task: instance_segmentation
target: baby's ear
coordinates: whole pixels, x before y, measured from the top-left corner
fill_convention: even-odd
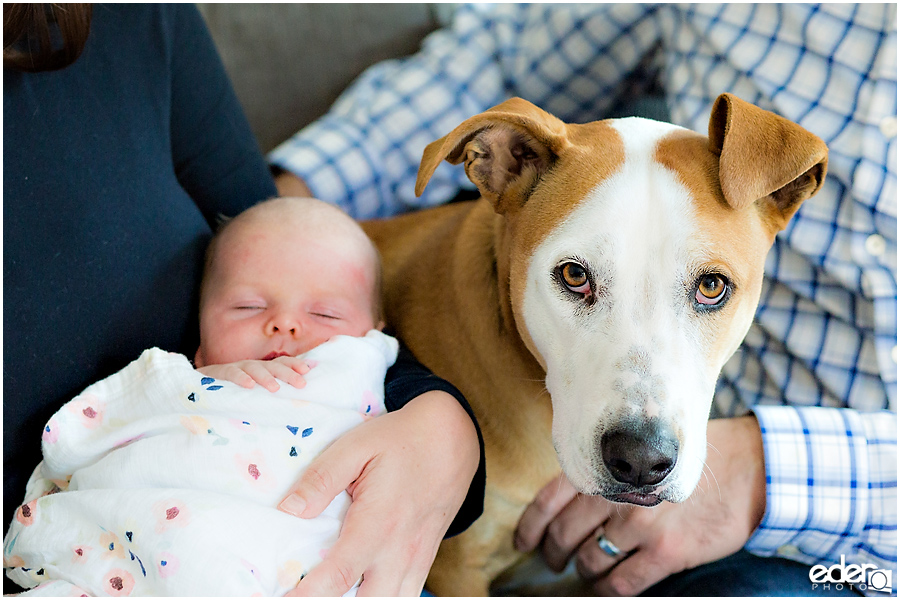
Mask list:
[[[201,350],[199,346],[195,354],[194,361],[194,368],[196,369],[201,368],[205,366],[204,361],[202,359],[202,355]]]

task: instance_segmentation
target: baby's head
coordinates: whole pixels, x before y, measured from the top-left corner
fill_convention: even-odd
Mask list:
[[[256,205],[230,221],[218,232],[209,247],[200,298],[200,346],[195,357],[196,367],[246,360],[269,360],[278,356],[302,354],[336,335],[362,336],[371,329],[383,327],[380,297],[381,267],[377,250],[356,222],[336,207],[312,198],[277,198]]]

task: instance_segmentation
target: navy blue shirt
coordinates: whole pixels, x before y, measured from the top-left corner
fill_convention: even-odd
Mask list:
[[[218,214],[232,215],[277,192],[199,13],[190,5],[98,5],[94,7],[90,37],[79,60],[63,70],[30,74],[4,68],[3,214],[4,218],[4,515],[7,522],[24,493],[24,485],[40,457],[40,429],[53,412],[88,385],[120,369],[151,345],[192,355],[197,345],[197,288],[205,247]]]
[[[201,17],[193,5],[96,5],[90,35],[80,59],[65,69],[35,74],[4,68],[4,390],[4,528],[23,497],[25,483],[40,459],[40,430],[55,410],[90,384],[118,371],[152,345],[192,356],[198,344],[197,295],[205,248],[219,215],[231,216],[276,193],[276,189]],[[394,381],[393,409],[428,389],[443,389],[456,396],[471,415],[465,400],[451,385],[434,377],[406,352],[387,378]],[[481,513],[484,488],[484,460],[452,531],[462,530]]]

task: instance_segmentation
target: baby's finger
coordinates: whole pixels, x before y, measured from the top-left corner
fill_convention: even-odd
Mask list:
[[[311,369],[313,365],[308,363],[307,361],[299,357],[293,357],[286,356],[282,357],[279,357],[275,360],[286,365],[301,375],[307,374]]]
[[[301,373],[296,370],[294,364],[283,362],[279,359],[267,363],[266,367],[273,376],[296,388],[305,388],[306,382]]]
[[[226,373],[219,377],[232,382],[245,388],[253,388],[256,384],[255,380],[243,370],[237,367],[229,365],[226,370]]]
[[[259,361],[249,361],[243,365],[243,370],[257,383],[270,392],[276,392],[280,387],[276,380],[274,375],[271,373],[268,365]]]
[[[282,356],[275,359],[272,362],[280,363],[292,369],[299,374],[304,375],[309,372],[313,365],[309,363],[304,359],[300,357]]]

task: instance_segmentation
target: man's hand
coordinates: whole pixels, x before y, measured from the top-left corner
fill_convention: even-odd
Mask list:
[[[341,596],[362,576],[358,596],[419,595],[442,538],[466,496],[479,462],[479,444],[473,422],[456,400],[444,392],[430,391],[414,399],[401,409],[368,421],[342,436],[313,462],[279,508],[302,519],[316,517],[340,491],[347,489],[352,499],[338,539],[323,562],[313,568],[289,595]]]
[[[296,388],[303,388],[306,384],[304,377],[310,370],[309,364],[299,357],[282,356],[271,360],[248,360],[218,365],[208,365],[197,370],[201,373],[217,379],[229,381],[246,388],[252,388],[257,383],[272,393],[280,388],[276,378],[281,380]]]
[[[579,495],[563,475],[543,488],[521,517],[516,534],[516,547],[522,551],[529,551],[539,546],[549,566],[561,571],[574,554],[579,575],[590,582],[599,595],[635,596],[671,574],[725,557],[742,548],[760,522],[765,510],[765,472],[762,440],[755,417],[711,420],[708,426],[709,447],[704,475],[692,496],[681,504],[664,503],[651,508],[611,503],[602,498]],[[599,548],[596,540],[601,533],[626,555],[615,560]]]

